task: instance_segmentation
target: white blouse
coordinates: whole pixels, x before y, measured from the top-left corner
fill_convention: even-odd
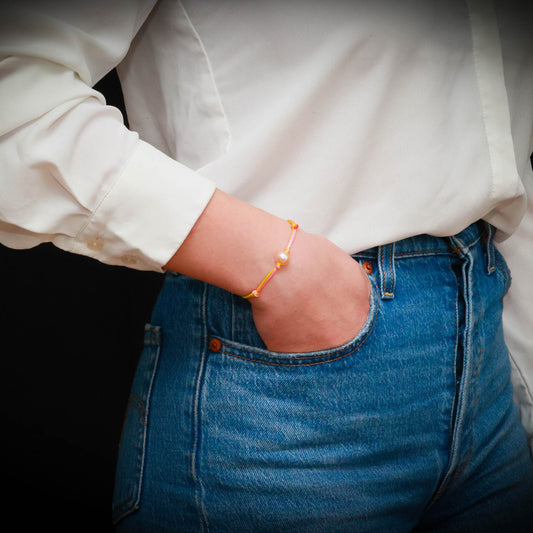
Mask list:
[[[433,2],[382,0],[302,0],[258,2],[254,0],[93,0],[84,3],[65,0],[21,0],[3,8],[0,24],[0,243],[21,249],[49,241],[66,250],[93,257],[106,263],[159,272],[187,235],[217,187],[281,217],[295,219],[305,230],[322,234],[350,253],[416,234],[451,235],[482,217],[497,227],[499,241],[514,233],[526,213],[526,190],[533,180],[529,156],[533,148],[533,49],[530,21],[519,1],[499,0],[495,6],[485,0]],[[131,131],[124,126],[119,112],[91,87],[115,66],[119,70]],[[520,270],[532,258],[508,244],[510,256]],[[532,375],[533,348],[529,333],[517,333],[522,352],[526,342]]]

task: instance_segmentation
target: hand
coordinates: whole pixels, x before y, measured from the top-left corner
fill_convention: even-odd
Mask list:
[[[360,265],[347,254],[327,239],[299,230],[290,255],[290,262],[279,270],[262,291],[260,297],[251,299],[254,320],[259,333],[269,350],[280,352],[308,352],[337,347],[357,336],[368,316],[370,295],[370,282]]]
[[[370,282],[358,263],[341,249],[325,238],[299,229],[290,254],[290,260],[266,285],[258,298],[251,298],[254,320],[258,331],[269,350],[281,352],[309,352],[340,346],[356,336],[365,322],[369,312]],[[274,256],[282,249],[290,235],[290,229],[286,221],[217,190],[192,230],[166,266],[169,269],[215,285],[238,295],[248,294],[273,265]]]

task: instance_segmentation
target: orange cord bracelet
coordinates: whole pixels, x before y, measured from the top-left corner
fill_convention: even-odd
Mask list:
[[[265,277],[258,286],[258,287],[242,298],[248,299],[254,297],[259,297],[260,293],[268,282],[280,268],[288,263],[289,259],[290,250],[295,238],[296,232],[299,226],[299,225],[291,220],[288,220],[288,222],[291,226],[292,230],[291,235],[289,241],[287,245],[283,251],[277,254],[276,259],[276,264],[272,269]]]

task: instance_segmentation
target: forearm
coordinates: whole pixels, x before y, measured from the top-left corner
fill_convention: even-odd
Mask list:
[[[184,242],[165,267],[170,270],[175,271],[220,287],[236,294],[243,295],[255,288],[270,268],[274,265],[276,254],[284,248],[290,236],[291,229],[287,221],[241,201],[217,189],[209,203]]]
[[[275,351],[296,352],[319,350],[341,345],[351,339],[361,328],[368,316],[370,284],[358,263],[329,240],[298,228],[290,255],[290,260],[266,285],[258,298],[250,298],[255,324],[260,335],[268,348]],[[211,201],[180,248],[165,267],[218,286],[238,295],[245,295],[255,288],[275,264],[276,256],[287,244],[291,234],[291,227],[286,221],[242,202],[220,191],[216,191]]]

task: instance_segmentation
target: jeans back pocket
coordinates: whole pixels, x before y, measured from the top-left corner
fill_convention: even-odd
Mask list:
[[[161,328],[148,324],[145,326],[144,349],[138,364],[129,399],[122,431],[116,474],[113,498],[113,520],[115,524],[123,518],[138,509],[140,504],[142,481],[146,449],[146,439],[151,395],[154,378],[158,364],[161,341]]]

